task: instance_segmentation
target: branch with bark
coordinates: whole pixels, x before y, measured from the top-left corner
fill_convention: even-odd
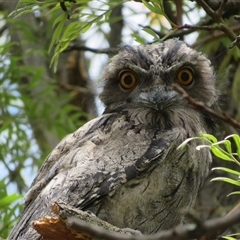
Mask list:
[[[225,33],[226,36],[233,42],[235,42],[237,38],[237,36],[233,31],[223,19],[222,16],[224,8],[226,5],[228,1],[229,0],[222,0],[222,1],[218,9],[215,11],[203,0],[195,0],[204,10],[207,14],[207,15],[211,17],[217,25],[216,27],[211,27],[217,29]],[[239,49],[240,47],[240,42],[236,42],[235,44]]]
[[[90,240],[96,237],[100,239],[95,233],[92,234],[87,231],[80,229],[81,230],[75,229],[75,225],[71,225],[71,221],[84,224],[87,226],[93,226],[94,229],[101,229],[101,232],[106,232],[123,235],[124,234],[130,235],[130,233],[112,225],[98,218],[94,215],[90,213],[82,211],[71,206],[60,200],[53,203],[51,207],[51,211],[57,216],[47,216],[37,221],[33,221],[33,228],[42,236],[42,240],[55,240],[64,239],[73,240],[75,239]]]
[[[56,215],[56,217],[49,217],[47,216],[33,223],[33,227],[42,236],[42,240],[54,240],[63,239],[76,240],[74,239],[90,240],[94,239],[115,240],[186,240],[194,239],[209,240],[214,239],[230,227],[235,224],[240,222],[240,205],[235,208],[226,216],[210,220],[203,222],[192,213],[187,214],[191,219],[193,223],[185,225],[181,225],[169,230],[162,231],[159,233],[151,235],[142,235],[138,233],[133,234],[134,231],[124,230],[110,224],[98,218],[94,215],[88,213],[72,207],[61,201],[59,201],[52,204],[52,210]]]
[[[210,108],[203,104],[205,103],[198,101],[195,100],[195,99],[188,95],[186,91],[182,88],[176,84],[172,84],[174,90],[181,94],[183,98],[185,98],[188,103],[196,109],[201,112],[204,112],[208,114],[213,117],[223,121],[227,123],[235,128],[240,129],[240,123],[227,114],[228,113],[223,112],[220,114],[216,112]]]

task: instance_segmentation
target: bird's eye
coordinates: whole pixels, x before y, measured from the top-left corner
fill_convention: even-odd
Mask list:
[[[189,68],[182,68],[182,70],[181,68],[177,74],[177,79],[179,83],[183,86],[188,86],[192,84],[193,80],[193,71]]]
[[[137,80],[136,76],[132,71],[128,70],[123,70],[125,71],[121,71],[119,75],[120,84],[123,89],[129,90],[135,87],[137,82]]]

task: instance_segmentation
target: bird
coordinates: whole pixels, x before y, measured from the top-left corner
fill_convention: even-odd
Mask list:
[[[44,162],[25,197],[25,206],[18,222],[9,235],[9,240],[26,239],[31,240],[40,239],[40,235],[32,228],[32,221],[38,220],[47,215],[51,215],[50,206],[53,201],[61,200],[76,208],[93,213],[99,218],[121,228],[130,228],[145,234],[153,234],[163,230],[170,229],[184,221],[184,213],[194,206],[198,192],[208,174],[212,159],[210,151],[207,147],[197,152],[196,147],[200,142],[192,141],[183,149],[177,149],[182,142],[189,138],[214,131],[216,125],[213,119],[206,112],[197,110],[187,102],[183,96],[174,90],[173,83],[183,88],[189,96],[211,108],[217,105],[218,93],[215,86],[216,76],[214,69],[209,59],[203,54],[190,47],[184,41],[174,38],[168,40],[150,44],[132,46],[128,45],[121,45],[117,54],[112,57],[103,71],[102,80],[103,87],[99,97],[105,107],[103,114],[88,122],[73,133],[66,136],[49,155]]]

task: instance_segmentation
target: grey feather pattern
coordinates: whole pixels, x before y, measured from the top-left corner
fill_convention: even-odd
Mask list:
[[[139,230],[144,233],[153,233],[170,228],[181,222],[183,217],[183,211],[193,206],[198,191],[208,171],[211,160],[211,156],[208,150],[195,151],[196,143],[191,143],[186,149],[177,151],[177,146],[188,137],[195,136],[202,132],[210,131],[210,120],[189,106],[182,97],[172,90],[170,84],[176,81],[176,71],[183,66],[190,66],[193,70],[195,78],[194,85],[185,89],[196,99],[204,101],[210,107],[216,103],[217,95],[214,85],[214,74],[208,60],[201,54],[194,51],[178,40],[170,40],[163,43],[136,47],[125,46],[121,48],[119,53],[106,68],[104,76],[105,85],[100,98],[106,106],[105,114],[89,122],[72,134],[63,139],[47,158],[25,197],[26,204],[20,220],[11,233],[8,239],[41,239],[31,226],[31,222],[46,215],[50,215],[50,204],[56,200],[60,199],[75,207],[84,210],[90,210],[100,218],[122,228],[127,227]],[[119,72],[123,69],[130,69],[135,72],[138,79],[138,84],[132,91],[126,91],[119,86]]]

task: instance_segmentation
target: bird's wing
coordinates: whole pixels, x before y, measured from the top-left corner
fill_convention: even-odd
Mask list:
[[[169,146],[181,135],[180,140],[183,134],[179,129],[174,131],[164,131],[160,129],[151,129],[129,120],[128,115],[120,114],[110,114],[104,115],[92,121],[74,133],[66,137],[53,151],[46,160],[27,196],[27,202],[21,219],[17,226],[24,232],[27,230],[26,224],[43,216],[50,214],[50,204],[59,199],[64,201],[75,207],[82,209],[86,209],[99,201],[109,193],[128,181],[151,170],[158,162],[163,160],[170,148]]]
[[[127,116],[119,114],[107,114],[91,121],[72,134],[63,139],[47,158],[25,198],[26,200],[26,205],[34,200],[39,194],[42,196],[46,194],[49,199],[65,198],[66,195],[68,199],[63,199],[77,207],[84,208],[96,199],[102,197],[126,182],[147,171],[152,165],[155,159],[163,158],[163,152],[166,154],[168,147],[174,139],[170,139],[167,132],[164,132],[158,129],[154,130],[147,129],[128,120]]]
[[[90,121],[81,127],[73,133],[66,136],[55,148],[49,155],[44,162],[39,171],[37,175],[32,183],[30,188],[25,197],[26,206],[29,201],[33,201],[47,184],[52,180],[52,178],[56,176],[58,170],[62,167],[66,169],[68,166],[60,164],[68,161],[64,159],[66,155],[73,149],[80,146],[81,142],[84,142],[85,137],[87,137],[93,133],[97,129],[103,125],[105,125],[105,123],[112,114],[105,114],[105,115],[94,119]]]

